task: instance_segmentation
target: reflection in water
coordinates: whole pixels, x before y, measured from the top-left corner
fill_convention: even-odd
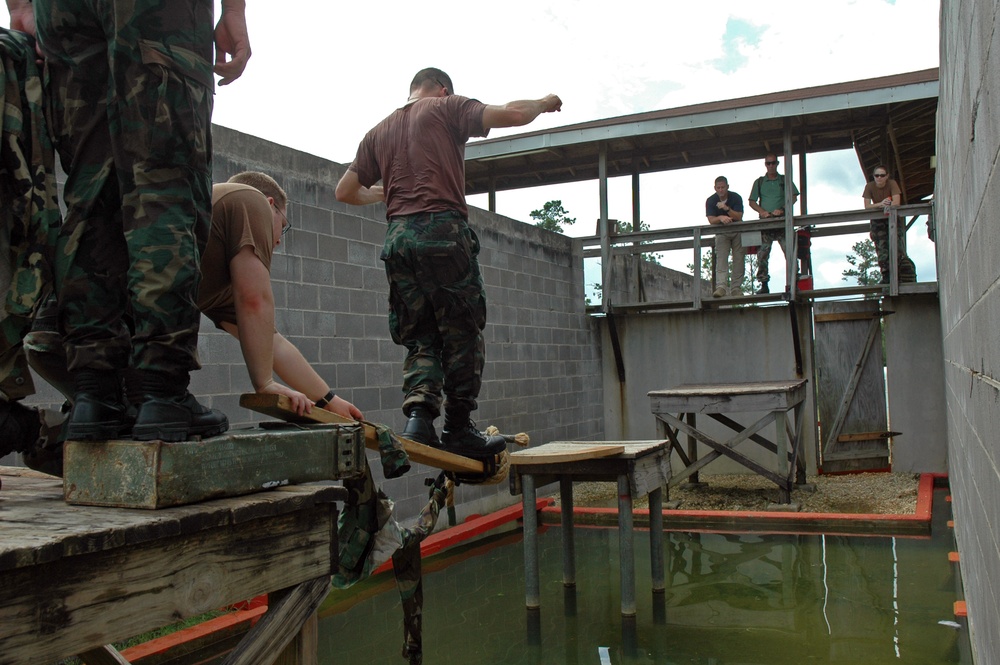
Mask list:
[[[941,501],[932,539],[843,536],[700,533],[669,533],[665,543],[667,593],[649,593],[648,533],[636,533],[637,618],[624,621],[620,615],[617,530],[579,527],[576,532],[577,587],[563,588],[560,531],[554,527],[539,535],[541,611],[525,611],[522,550],[519,532],[480,542],[464,550],[425,562],[424,663],[600,663],[603,654],[613,663],[699,663],[718,665],[774,665],[811,663],[930,664],[963,662],[958,650],[967,636],[937,622],[950,619],[956,584],[946,557],[952,544]],[[389,584],[386,591],[361,600],[332,592],[320,622],[321,662],[342,665],[401,662],[402,631],[400,602]]]

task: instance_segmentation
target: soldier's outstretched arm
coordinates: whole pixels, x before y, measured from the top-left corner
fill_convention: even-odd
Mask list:
[[[521,126],[528,124],[537,118],[541,113],[556,112],[561,110],[562,101],[557,95],[551,94],[540,99],[534,100],[520,100],[509,102],[503,105],[487,105],[483,115],[483,125],[484,129]]]

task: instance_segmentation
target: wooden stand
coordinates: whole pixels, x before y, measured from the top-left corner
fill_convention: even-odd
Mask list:
[[[0,665],[53,662],[80,653],[87,664],[126,663],[108,644],[265,593],[273,595],[269,610],[226,660],[225,664],[316,663],[316,636],[308,621],[329,591],[329,578],[336,570],[338,501],[346,500],[346,490],[336,485],[284,486],[272,491],[155,511],[69,506],[63,501],[62,481],[21,469],[0,467],[3,478],[0,508]]]
[[[526,606],[530,611],[540,609],[540,587],[538,565],[537,537],[536,488],[555,481],[560,482],[563,544],[563,585],[572,588],[576,583],[574,554],[572,482],[608,481],[617,483],[619,500],[618,514],[619,524],[621,591],[621,613],[623,617],[633,617],[636,612],[632,505],[634,496],[649,496],[651,570],[653,593],[664,593],[662,489],[669,476],[669,452],[666,441],[554,442],[511,455],[511,473],[512,492],[521,491],[524,509],[524,539]]]
[[[670,441],[671,446],[686,466],[670,478],[668,489],[690,478],[696,483],[698,471],[712,461],[725,455],[779,485],[782,503],[789,503],[793,482],[805,483],[805,467],[801,455],[801,433],[807,380],[800,380],[730,384],[683,385],[673,389],[648,392],[659,429]],[[749,439],[777,456],[777,471],[772,471],[736,450],[736,446]],[[696,414],[705,414],[738,433],[727,441],[718,441],[696,427]],[[745,427],[723,413],[766,412],[757,421]],[[773,442],[757,433],[771,422],[775,423],[776,436]],[[710,453],[698,459],[696,440],[713,448]],[[686,453],[677,437],[683,431],[688,437],[688,448]],[[789,423],[788,411],[793,411],[794,422]]]

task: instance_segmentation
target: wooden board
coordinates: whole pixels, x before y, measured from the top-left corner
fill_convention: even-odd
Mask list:
[[[287,422],[300,423],[327,423],[348,424],[356,422],[320,408],[313,408],[309,414],[300,417],[291,407],[291,402],[287,396],[250,393],[241,395],[240,406]],[[464,473],[481,474],[485,471],[482,462],[441,450],[403,438],[397,435],[411,461],[448,471]],[[362,421],[365,433],[365,446],[372,450],[378,450],[378,440],[374,424]]]
[[[625,446],[612,444],[593,445],[565,442],[553,442],[531,449],[516,452],[510,455],[511,465],[550,464],[608,457],[625,453]]]

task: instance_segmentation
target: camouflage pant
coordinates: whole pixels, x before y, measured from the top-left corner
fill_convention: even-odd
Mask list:
[[[210,227],[211,201],[210,127],[213,87],[213,4],[211,0],[35,0],[38,36],[48,67],[52,129],[67,178],[63,193],[68,212],[56,248],[56,283],[62,328],[66,339],[69,368],[115,369],[127,366],[131,357],[136,368],[178,374],[198,367],[197,336],[200,317],[195,301],[199,280],[199,253]],[[122,320],[126,307],[131,307],[136,325],[131,332]]]
[[[404,365],[404,412],[414,405],[424,405],[435,415],[440,414],[442,389],[450,406],[469,411],[476,409],[485,361],[483,330],[486,320],[486,307],[483,283],[478,264],[479,240],[462,216],[452,211],[396,217],[390,219],[382,255],[389,283],[390,329],[393,341],[408,348]]]
[[[782,230],[775,230],[771,231],[762,231],[761,245],[757,249],[757,259],[758,265],[756,274],[758,282],[763,284],[769,282],[769,259],[773,242],[777,241],[783,253],[787,256],[785,238],[785,232]]]
[[[871,219],[870,237],[875,247],[882,283],[889,283],[890,267],[890,252],[889,223],[887,219]],[[912,262],[906,253],[906,231],[905,220],[899,219],[897,225],[897,239],[899,275],[899,281],[906,282],[916,281],[915,269]]]

